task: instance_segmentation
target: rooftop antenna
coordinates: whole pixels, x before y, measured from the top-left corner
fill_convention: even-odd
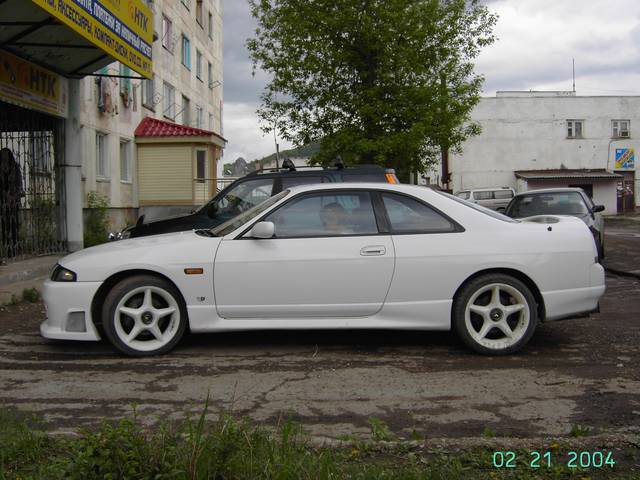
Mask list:
[[[572,59],[573,67],[573,93],[577,92],[576,91],[575,73],[575,58]]]

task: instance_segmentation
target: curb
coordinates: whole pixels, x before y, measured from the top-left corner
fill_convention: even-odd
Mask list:
[[[608,267],[605,267],[605,271],[616,275],[640,279],[640,273],[629,272]]]

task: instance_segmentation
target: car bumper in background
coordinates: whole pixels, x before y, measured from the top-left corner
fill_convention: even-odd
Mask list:
[[[91,317],[91,303],[94,296],[101,284],[100,282],[54,282],[48,279],[43,286],[43,298],[47,313],[47,318],[40,326],[41,335],[46,338],[53,339],[90,341],[99,341],[100,337]]]

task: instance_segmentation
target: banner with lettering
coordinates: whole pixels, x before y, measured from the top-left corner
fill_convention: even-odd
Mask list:
[[[146,78],[151,78],[153,66],[152,62],[153,20],[151,10],[139,0],[31,0],[37,5],[85,38],[106,53]]]
[[[66,118],[68,110],[68,91],[67,80],[63,77],[0,49],[0,99],[17,105]]]

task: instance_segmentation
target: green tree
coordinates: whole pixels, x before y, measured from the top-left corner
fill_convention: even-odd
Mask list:
[[[314,159],[325,164],[339,154],[348,163],[374,163],[395,168],[405,179],[410,171],[422,172],[436,161],[441,153],[457,149],[465,139],[479,131],[479,127],[469,121],[469,114],[479,100],[483,77],[474,73],[474,61],[482,47],[494,42],[492,31],[497,18],[476,0],[249,0],[253,16],[259,21],[255,36],[246,42],[256,69],[260,67],[273,76],[262,95],[262,104],[258,111],[265,132],[271,132],[275,127],[281,136],[297,145],[319,142],[320,148]]]

